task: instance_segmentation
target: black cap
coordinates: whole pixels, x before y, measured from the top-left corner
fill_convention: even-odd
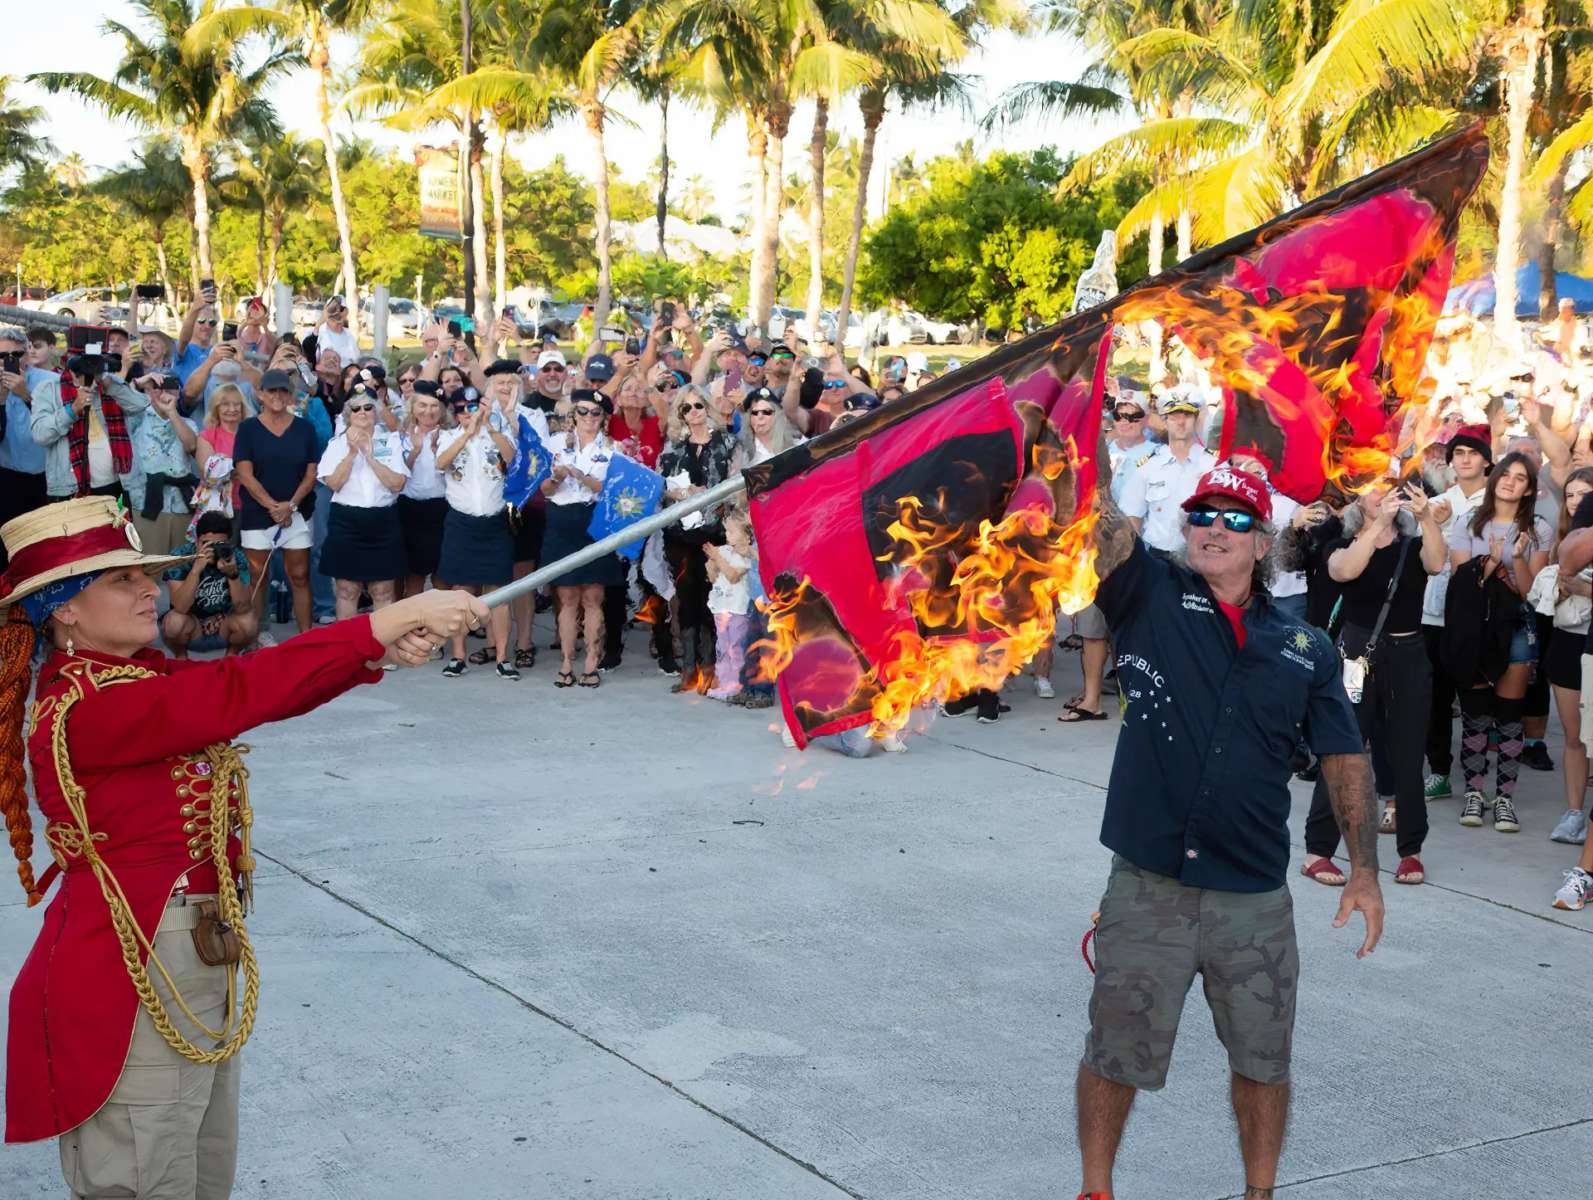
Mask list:
[[[385,382],[386,376],[386,366],[378,360],[367,360],[360,363],[362,377],[366,376],[377,382]]]
[[[743,399],[742,405],[743,411],[749,411],[754,402],[762,400],[774,404],[776,408],[780,408],[780,401],[773,390],[766,386],[760,386],[749,391]]]
[[[417,379],[413,382],[412,390],[415,394],[437,398],[440,394],[440,388],[437,382],[425,379]]]
[[[293,377],[286,371],[279,369],[270,369],[263,373],[257,386],[259,391],[283,391],[292,392],[294,388]]]
[[[583,402],[595,403],[602,408],[605,414],[612,415],[614,411],[613,401],[604,394],[594,389],[585,387],[572,389],[569,398],[572,405]]]
[[[485,368],[483,374],[489,378],[501,375],[512,374],[518,374],[521,369],[521,364],[509,359],[499,358]]]
[[[612,358],[605,354],[597,354],[590,357],[583,366],[587,379],[595,383],[603,383],[612,379],[615,373],[615,366]]]
[[[882,402],[878,396],[870,393],[855,393],[848,396],[843,403],[843,407],[847,412],[872,410],[881,406]]]

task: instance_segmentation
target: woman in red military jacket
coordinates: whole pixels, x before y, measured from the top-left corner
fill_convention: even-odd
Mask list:
[[[371,615],[327,626],[249,655],[204,662],[175,660],[148,648],[157,635],[154,572],[175,560],[141,554],[133,528],[114,501],[93,497],[49,505],[0,527],[11,563],[0,581],[0,603],[11,610],[0,630],[0,801],[30,906],[39,902],[58,876],[60,885],[10,995],[5,1137],[9,1143],[60,1136],[63,1171],[75,1196],[226,1197],[231,1189],[236,1150],[238,1057],[254,1022],[260,976],[243,920],[250,897],[250,810],[240,752],[229,740],[259,724],[304,713],[359,684],[380,681],[379,660],[423,664],[439,640],[480,624],[486,609],[462,592],[424,592]],[[36,633],[50,650],[40,670],[26,747],[53,864],[36,882],[30,862],[33,840],[21,757],[22,715]]]

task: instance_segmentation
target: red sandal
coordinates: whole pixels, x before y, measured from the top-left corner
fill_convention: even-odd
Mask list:
[[[1405,856],[1401,861],[1395,873],[1395,883],[1417,885],[1425,882],[1425,873],[1423,865],[1417,856]]]
[[[1315,862],[1301,867],[1301,874],[1323,885],[1333,887],[1343,887],[1346,882],[1346,876],[1331,858],[1320,858]]]

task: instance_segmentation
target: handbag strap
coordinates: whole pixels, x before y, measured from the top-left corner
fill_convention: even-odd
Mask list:
[[[1390,612],[1393,599],[1401,578],[1404,564],[1407,558],[1412,538],[1402,536],[1396,561],[1387,593],[1362,656],[1368,659],[1372,656]]]

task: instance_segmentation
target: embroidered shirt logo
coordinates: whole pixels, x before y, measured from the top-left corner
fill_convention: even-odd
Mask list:
[[[1249,499],[1253,502],[1260,502],[1255,487],[1249,479],[1238,473],[1223,467],[1217,467],[1207,477],[1208,486],[1225,488]]]
[[[1214,612],[1210,600],[1204,595],[1197,593],[1185,593],[1181,596],[1183,610],[1210,614]]]

